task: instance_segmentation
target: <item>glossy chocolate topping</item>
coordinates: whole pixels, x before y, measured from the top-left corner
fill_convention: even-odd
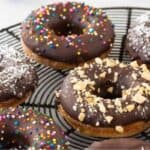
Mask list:
[[[144,63],[150,64],[150,13],[147,13],[137,18],[131,28],[129,29],[127,37],[126,46],[126,50],[130,51],[129,52],[129,53],[133,59],[139,59]]]
[[[150,117],[150,73],[145,65],[138,66],[136,62],[126,65],[117,61],[118,60],[106,59],[102,60],[98,58],[96,58],[94,63],[86,64],[82,67],[78,67],[71,71],[62,84],[59,97],[60,103],[65,111],[73,118],[87,124],[97,127],[117,127],[121,125],[125,125],[139,121],[149,121]]]
[[[51,118],[50,118],[43,114],[36,112],[31,109],[11,108],[0,113],[0,148],[3,149],[30,149],[31,147],[31,150],[38,149],[55,150],[65,150],[69,149],[67,147],[66,138],[63,132],[56,125]]]
[[[16,98],[20,98],[24,97],[27,93],[34,90],[37,85],[37,76],[35,71],[31,64],[30,64],[28,59],[24,57],[21,53],[11,47],[9,47],[5,45],[1,45],[0,48],[0,101],[6,101],[10,99]]]
[[[75,63],[79,63],[101,55],[109,50],[112,44],[114,37],[114,33],[112,25],[105,13],[103,13],[101,9],[91,7],[81,3],[69,2],[65,4],[59,3],[57,4],[44,6],[38,9],[33,11],[28,17],[22,25],[22,39],[26,46],[34,52],[39,55],[49,59],[62,62],[66,62],[71,64]]]
[[[126,139],[117,139],[105,140],[101,142],[95,142],[87,149],[85,150],[149,150],[150,148],[150,143],[139,140],[137,139],[130,138]]]

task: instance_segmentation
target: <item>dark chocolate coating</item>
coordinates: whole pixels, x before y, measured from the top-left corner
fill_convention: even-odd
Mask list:
[[[0,115],[0,149],[11,149],[9,148],[18,149],[29,149],[27,148],[36,149],[46,149],[55,150],[61,148],[61,150],[65,150],[69,149],[67,147],[66,138],[63,131],[60,130],[53,121],[52,119],[45,115],[38,112],[34,111],[31,109],[11,108],[8,109],[3,111]]]
[[[141,121],[149,121],[150,117],[150,77],[149,80],[142,77],[143,70],[142,67],[134,67],[130,65],[124,65],[124,67],[121,67],[122,63],[117,62],[110,59],[105,59],[100,64],[96,63],[92,63],[89,65],[84,65],[86,66],[76,68],[72,71],[69,74],[65,79],[61,87],[59,100],[62,107],[73,119],[78,120],[86,124],[99,127],[114,127],[118,125],[125,125],[136,122]],[[100,74],[105,72],[106,73],[105,77],[99,77]],[[112,93],[106,90],[111,88],[109,87],[113,88]],[[112,66],[108,64],[113,61],[113,62],[116,65]],[[85,117],[80,119],[80,114]],[[142,94],[136,95],[142,90]],[[117,74],[117,81],[115,78],[115,74]],[[128,93],[130,94],[125,94],[125,90]],[[145,95],[144,91],[147,91]],[[140,102],[141,99],[144,102]],[[112,119],[111,121],[108,119]]]
[[[109,50],[112,44],[114,37],[114,31],[112,25],[110,21],[107,17],[101,10],[102,9],[95,8],[85,5],[81,3],[73,3],[69,2],[65,4],[60,3],[46,6],[33,11],[25,21],[22,25],[22,39],[26,46],[34,52],[39,55],[49,59],[61,62],[65,62],[70,64],[79,63],[83,62],[105,53]]]
[[[35,69],[33,67],[27,58],[23,56],[23,54],[12,48],[5,45],[1,45],[0,48],[0,101],[6,101],[12,99],[20,99],[24,97],[25,95],[34,90],[37,85],[38,80]]]
[[[128,32],[126,41],[125,48],[129,53],[132,58],[132,59],[136,60],[136,59],[141,61],[143,63],[150,64],[150,13],[142,15],[136,19],[134,23],[131,27]]]
[[[123,139],[123,138],[121,139],[115,139],[105,140],[101,142],[95,142],[86,150],[149,150],[150,148],[150,143],[142,141],[137,139],[130,138],[126,139],[128,138]]]

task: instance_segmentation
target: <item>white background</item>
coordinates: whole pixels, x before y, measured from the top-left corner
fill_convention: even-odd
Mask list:
[[[31,12],[31,10],[35,9],[43,5],[51,3],[60,2],[66,2],[70,0],[0,0],[0,29],[14,24],[19,22],[23,21],[26,16]],[[126,6],[139,7],[149,7],[150,9],[150,0],[72,0],[75,1],[82,2],[86,2],[86,3],[96,7],[108,7],[121,6],[128,7]]]

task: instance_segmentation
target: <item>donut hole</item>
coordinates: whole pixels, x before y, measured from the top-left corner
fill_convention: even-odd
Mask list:
[[[105,81],[103,82],[102,82],[96,85],[96,87],[94,91],[94,94],[105,99],[112,99],[121,98],[122,96],[122,90],[120,85],[116,83],[114,83],[110,81]]]
[[[17,133],[12,133],[12,131],[8,132],[9,131],[5,131],[4,134],[0,135],[0,149],[25,149],[31,145],[28,138],[21,134],[16,132]]]
[[[57,36],[66,36],[75,34],[78,35],[83,34],[83,27],[80,25],[76,23],[74,23],[68,20],[64,20],[66,21],[60,21],[59,23],[55,24],[54,24],[49,28],[53,29],[53,30]]]

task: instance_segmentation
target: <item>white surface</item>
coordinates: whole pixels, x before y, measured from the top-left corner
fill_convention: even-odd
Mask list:
[[[32,10],[37,8],[43,5],[51,3],[62,2],[66,2],[70,0],[0,0],[0,29],[14,24],[23,21],[25,17],[26,18],[31,11]],[[86,4],[89,4],[96,7],[108,7],[121,6],[125,7],[129,6],[136,7],[149,7],[150,9],[150,0],[72,0],[75,1],[82,2],[86,2]]]

